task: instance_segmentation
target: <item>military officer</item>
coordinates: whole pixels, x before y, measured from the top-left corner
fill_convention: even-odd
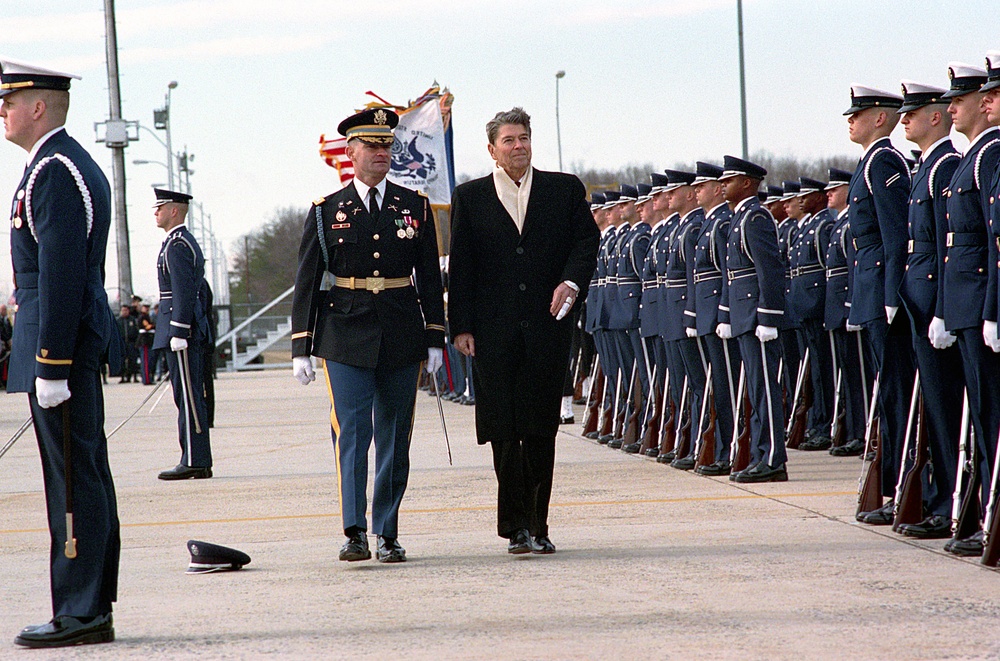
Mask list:
[[[157,264],[160,298],[153,348],[165,350],[175,404],[178,408],[178,425],[181,460],[175,467],[161,472],[158,476],[160,480],[203,479],[212,477],[212,461],[207,404],[204,397],[204,347],[210,337],[206,303],[198,293],[204,278],[205,261],[200,247],[185,223],[191,195],[162,189],[155,189],[156,201],[154,205],[156,224],[167,233],[158,257]]]
[[[826,188],[828,204],[836,218],[826,252],[826,290],[824,308],[824,329],[832,334],[834,345],[834,363],[839,374],[840,393],[844,406],[843,432],[830,432],[836,442],[838,435],[843,437],[844,443],[829,448],[832,456],[860,456],[865,450],[864,435],[873,378],[865,362],[860,327],[849,327],[846,322],[850,305],[850,279],[854,257],[854,250],[850,230],[847,199],[848,189],[853,173],[835,168],[829,168],[829,183]]]
[[[444,310],[434,217],[427,197],[386,180],[398,116],[388,108],[367,109],[342,121],[337,130],[348,139],[347,154],[355,166],[356,178],[342,190],[314,201],[306,219],[300,248],[292,315],[293,376],[305,385],[315,379],[311,356],[323,359],[331,410],[331,428],[337,465],[343,530],[347,539],[339,553],[340,561],[369,560],[366,487],[368,470],[368,450],[374,436],[376,452],[376,469],[371,526],[378,539],[377,560],[388,563],[405,562],[405,551],[398,541],[398,510],[408,481],[409,449],[419,364],[426,357],[429,374],[441,368],[444,339]]]
[[[618,245],[623,239],[630,227],[623,221],[620,207],[621,195],[620,190],[608,190],[603,193],[606,201],[605,207],[610,228],[606,243],[602,240],[598,260],[604,266],[597,269],[603,273],[603,280],[599,323],[602,330],[601,337],[604,348],[603,361],[607,368],[605,374],[608,381],[605,391],[605,418],[610,424],[598,438],[600,444],[606,444],[615,439],[620,408],[624,395],[620,394],[622,382],[627,380],[621,356],[619,330],[612,327],[612,321],[620,318],[618,292]]]
[[[797,180],[782,181],[781,215],[774,218],[778,224],[778,238],[780,254],[784,270],[784,289],[786,301],[790,297],[791,279],[790,250],[797,237],[799,220],[803,217],[798,197],[801,191],[801,186]],[[799,372],[802,368],[803,345],[800,321],[792,309],[785,309],[784,326],[779,336],[779,342],[781,347],[783,371],[779,374],[783,389],[788,391],[784,413],[787,419],[792,413],[794,390]]]
[[[735,428],[735,416],[740,358],[738,343],[731,339],[723,340],[716,335],[723,280],[725,276],[726,255],[732,212],[725,199],[725,189],[719,178],[723,173],[723,168],[700,160],[696,165],[696,177],[693,183],[698,205],[704,210],[705,218],[696,243],[694,273],[694,295],[688,302],[688,309],[694,309],[696,317],[685,317],[687,327],[693,329],[707,356],[712,369],[712,400],[716,413],[715,454],[712,462],[696,466],[695,471],[700,474],[713,476],[728,475],[730,471],[730,450]]]
[[[996,281],[997,245],[989,236],[989,191],[987,187],[1000,162],[1000,132],[990,120],[984,97],[979,90],[987,81],[987,72],[981,67],[958,63],[949,63],[950,88],[942,97],[948,99],[954,129],[967,137],[970,143],[954,172],[947,190],[947,260],[944,272],[943,290],[935,315],[943,317],[946,330],[955,335],[962,358],[969,405],[969,416],[975,430],[977,459],[981,478],[980,503],[987,503],[1000,423],[1000,356],[994,352],[1000,349],[997,339],[997,292]],[[982,555],[982,534],[981,530],[970,538],[950,542],[946,549],[961,555]],[[969,488],[963,498],[976,497]]]
[[[962,362],[954,334],[945,329],[944,320],[936,315],[945,264],[948,226],[945,191],[961,158],[949,138],[952,123],[944,96],[946,90],[934,86],[908,81],[902,81],[904,104],[899,110],[908,140],[918,145],[921,154],[911,187],[908,222],[909,234],[907,265],[899,295],[910,316],[914,354],[920,377],[928,440],[930,481],[923,493],[926,516],[920,523],[902,525],[899,531],[905,535],[924,538],[948,538],[951,533],[952,499],[956,480],[957,450],[962,414],[962,394],[965,384],[962,373],[953,367]],[[902,457],[904,467],[908,458]]]
[[[610,413],[610,405],[605,402],[613,402],[613,389],[617,370],[615,361],[609,349],[608,338],[606,334],[608,292],[607,288],[609,255],[618,229],[608,212],[608,199],[605,193],[592,193],[591,210],[596,217],[599,213],[604,223],[601,232],[595,270],[587,296],[587,307],[586,330],[593,335],[596,350],[600,359],[600,364],[604,382],[604,400],[600,404],[604,420]],[[598,429],[587,436],[596,440],[603,434]],[[609,442],[612,438],[608,438],[604,443]]]
[[[100,368],[106,359],[116,374],[122,348],[104,289],[104,259],[111,221],[110,187],[99,165],[64,129],[69,102],[70,81],[80,77],[19,62],[0,59],[0,111],[7,140],[27,151],[28,158],[12,204],[10,243],[18,312],[14,327],[6,390],[27,395],[42,462],[50,541],[49,568],[53,619],[48,623],[24,628],[14,641],[24,647],[57,647],[114,641],[112,604],[117,599],[120,541],[116,496],[108,459]]]
[[[825,190],[827,183],[806,177],[799,177],[800,191],[798,199],[802,216],[799,221],[795,240],[790,249],[791,278],[787,305],[799,321],[804,344],[809,350],[810,375],[814,401],[809,411],[805,440],[798,449],[808,451],[827,450],[832,446],[831,429],[833,420],[834,378],[830,335],[823,328],[826,283],[825,268],[825,255],[829,242],[834,219],[827,205]]]
[[[781,261],[776,222],[760,202],[756,192],[768,171],[754,163],[727,154],[724,159],[724,171],[719,181],[725,181],[726,197],[734,211],[727,249],[727,275],[719,307],[719,324],[716,331],[722,340],[734,337],[738,340],[746,377],[747,391],[754,413],[751,419],[751,465],[743,471],[730,474],[730,479],[739,482],[766,482],[787,481],[782,404],[778,381],[779,349],[776,340],[784,323],[784,268]]]
[[[880,484],[883,496],[890,498],[881,508],[869,513],[859,512],[857,518],[872,525],[886,525],[892,523],[895,488],[914,375],[910,326],[905,313],[897,319],[900,302],[898,291],[905,271],[907,206],[910,187],[909,169],[902,154],[892,146],[889,136],[899,120],[897,112],[903,101],[899,95],[855,84],[851,89],[851,105],[847,111],[850,139],[865,150],[853,176],[848,192],[850,224],[855,252],[851,306],[847,323],[861,327],[867,357],[879,379],[878,401],[882,448]]]

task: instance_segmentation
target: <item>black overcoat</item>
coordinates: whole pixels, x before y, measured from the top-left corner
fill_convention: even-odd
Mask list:
[[[548,311],[554,289],[566,279],[579,286],[581,301],[595,268],[599,234],[590,212],[584,185],[574,175],[534,170],[529,200],[521,234],[498,197],[491,174],[456,187],[452,199],[450,268],[448,312],[451,336],[470,332],[476,341],[473,373],[476,397],[476,429],[479,443],[514,440],[528,435],[554,436],[559,424],[559,406],[569,355],[573,314],[558,322]]]

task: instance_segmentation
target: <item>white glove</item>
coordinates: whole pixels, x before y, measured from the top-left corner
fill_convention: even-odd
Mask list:
[[[898,307],[885,306],[886,316],[888,324],[892,325],[891,324],[898,310]]]
[[[52,408],[70,399],[71,395],[68,385],[68,380],[53,380],[36,377],[35,382],[35,392],[38,403],[42,408],[47,409]]]
[[[995,353],[1000,353],[1000,341],[997,337],[997,322],[993,321],[984,321],[983,330],[983,336],[985,344]]]
[[[862,329],[862,327],[858,325],[853,325],[849,323],[847,323],[845,329],[848,332],[860,332]]]
[[[299,381],[304,386],[315,380],[316,376],[313,367],[311,357],[305,356],[293,357],[293,377]]]
[[[957,339],[954,334],[946,330],[943,318],[934,317],[930,323],[928,331],[928,337],[932,346],[937,349],[946,349],[953,345]]]
[[[778,338],[778,330],[774,327],[759,325],[756,329],[755,333],[758,339],[762,342],[768,342]]]
[[[174,337],[170,339],[170,350],[173,352],[177,352],[188,348],[188,341],[184,338]]]
[[[719,323],[716,328],[716,332],[717,336],[724,340],[732,339],[732,329],[730,324],[726,323]]]
[[[686,335],[689,338],[696,338],[697,336],[697,330],[698,329],[689,327],[685,329]]]
[[[443,351],[441,348],[433,347],[428,347],[428,355],[426,365],[426,369],[427,373],[432,374],[436,373],[441,367],[443,363]]]

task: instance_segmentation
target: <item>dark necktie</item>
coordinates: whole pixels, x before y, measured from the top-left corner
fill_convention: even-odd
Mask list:
[[[373,220],[377,221],[379,216],[379,209],[377,201],[377,191],[374,187],[370,189],[369,194],[370,201],[369,202],[369,209],[370,215]]]

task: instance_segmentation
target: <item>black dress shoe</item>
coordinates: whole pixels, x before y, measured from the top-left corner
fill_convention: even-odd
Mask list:
[[[694,468],[696,462],[694,456],[687,456],[689,457],[676,458],[670,464],[673,468],[686,471]]]
[[[729,475],[731,471],[731,465],[727,462],[714,462],[713,464],[698,466],[695,470],[696,473],[706,476],[718,476]]]
[[[898,532],[904,535],[924,539],[943,539],[951,537],[951,522],[950,517],[938,515],[933,515],[916,524],[904,524],[900,525]]]
[[[366,532],[360,531],[352,534],[341,548],[339,554],[339,560],[351,562],[358,561],[367,560],[371,558],[371,554],[367,538]]]
[[[806,451],[819,451],[831,449],[832,444],[832,440],[830,437],[817,433],[811,438],[801,443],[798,447],[799,450]]]
[[[863,460],[869,462],[873,462],[878,454],[874,451],[870,451],[863,455]]]
[[[584,435],[584,437],[593,440],[597,440],[599,436],[599,432],[595,431],[593,431]]]
[[[615,438],[610,434],[608,435],[600,435],[597,439],[599,444],[606,445]]]
[[[891,525],[894,518],[894,502],[891,498],[888,502],[881,507],[873,511],[868,513],[860,519],[863,523],[880,526],[885,525]]]
[[[212,477],[212,467],[191,467],[178,464],[175,468],[163,471],[158,474],[158,478],[162,480],[204,479]]]
[[[861,439],[852,439],[843,445],[838,447],[831,448],[829,452],[832,456],[842,457],[857,456],[861,455],[864,451],[865,447],[865,442]]]
[[[114,641],[114,631],[112,613],[107,613],[93,617],[81,618],[64,615],[55,617],[47,624],[25,627],[14,640],[17,645],[33,648],[50,648],[110,642]]]
[[[656,456],[656,462],[663,464],[670,464],[673,456],[672,453],[658,453]]]
[[[659,453],[659,449],[657,447],[653,447],[646,450],[644,455],[648,457],[654,458],[658,457]]]
[[[560,423],[561,425],[570,424],[574,424],[575,422],[575,417],[571,415],[571,416],[567,417],[563,416],[560,417]]]
[[[527,529],[519,529],[510,538],[507,550],[509,554],[526,554],[532,552],[533,547],[531,538]]]
[[[641,442],[637,442],[622,446],[622,451],[629,454],[639,454],[641,447]]]
[[[576,405],[585,405],[588,403],[587,402],[586,398],[579,398],[573,400],[573,404]]]
[[[378,542],[376,554],[376,559],[382,563],[401,563],[406,561],[406,552],[399,544],[397,539],[378,536]]]
[[[982,556],[984,547],[982,530],[965,539],[952,540],[945,548],[951,553],[963,557],[978,557]]]
[[[741,472],[737,475],[734,481],[742,483],[786,482],[788,478],[785,464],[775,467],[769,467],[765,461],[762,461],[751,468]]]
[[[465,397],[463,401],[460,402],[464,405],[473,406],[477,403],[474,397]]]
[[[556,550],[554,545],[546,534],[541,536],[536,536],[532,538],[532,544],[531,553],[536,554],[553,554]]]
[[[607,447],[613,449],[619,449],[623,446],[624,442],[624,438],[614,438],[607,443]]]

